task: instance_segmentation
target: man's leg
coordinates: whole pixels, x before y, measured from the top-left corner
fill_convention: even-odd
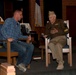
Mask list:
[[[57,69],[63,69],[64,66],[63,65],[64,60],[63,62],[63,56],[62,49],[66,43],[66,37],[64,36],[60,36],[58,37],[57,37],[51,40],[49,46],[50,50],[51,49],[53,57],[56,57],[57,63],[58,61],[58,65]],[[61,64],[61,65],[60,66],[60,64]]]
[[[13,50],[18,52],[19,54],[18,58],[17,67],[24,72],[26,71],[26,66],[30,63],[33,51],[34,48],[32,44],[27,44],[22,42],[13,42],[11,45],[11,46]],[[27,46],[29,45],[29,47]],[[30,45],[31,45],[31,46],[30,47]],[[28,52],[28,50],[29,50],[29,51]],[[28,55],[29,55],[29,56],[28,57]],[[27,61],[27,62],[26,63],[26,61]]]
[[[56,59],[58,63],[58,64],[57,70],[61,69],[60,70],[64,68],[63,64],[64,64],[63,58],[63,54],[62,49],[66,43],[66,37],[64,36],[60,36],[58,42],[55,47],[56,47],[56,49],[57,59]]]
[[[56,54],[56,48],[54,43],[50,42],[48,46],[49,46],[50,50],[52,51],[52,55],[53,59],[56,59],[57,55]]]
[[[12,42],[11,44],[11,48],[13,51],[17,51],[19,55],[18,56],[17,65],[21,63],[25,60],[26,51],[26,47],[23,46],[17,42]]]
[[[60,70],[64,68],[64,64],[63,66],[64,63],[63,58],[62,45],[58,43],[57,42],[56,46],[57,58],[58,59],[56,59],[58,63],[57,70]]]
[[[27,43],[19,41],[18,43],[24,46],[25,48],[26,46],[26,51],[25,60],[23,62],[26,66],[30,63],[32,56],[34,48],[33,44],[31,43]]]
[[[57,59],[58,62],[62,62],[63,64],[63,57],[62,46],[62,45],[58,43],[57,42],[56,47]]]

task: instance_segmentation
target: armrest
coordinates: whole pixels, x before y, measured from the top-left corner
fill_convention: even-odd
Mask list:
[[[21,38],[17,40],[26,41],[28,43],[30,43],[30,41],[26,39],[22,38]]]
[[[45,42],[49,42],[50,40],[51,39],[45,38]]]
[[[7,54],[8,56],[11,51],[11,42],[7,41],[6,44],[7,42]]]
[[[21,41],[25,40],[24,41],[28,39],[21,38],[17,40],[23,40]]]
[[[6,40],[0,40],[0,42],[4,42],[8,45],[7,46],[6,50],[8,58],[10,55],[11,49],[11,45],[10,44],[12,43]]]

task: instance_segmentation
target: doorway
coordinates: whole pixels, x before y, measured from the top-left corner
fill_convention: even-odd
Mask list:
[[[66,18],[69,20],[70,26],[70,36],[72,37],[76,37],[76,6],[67,6],[66,9],[66,16],[67,14]]]
[[[76,6],[67,6],[66,9],[66,19],[70,20],[69,21],[70,27],[69,25],[70,29],[70,35],[72,38],[73,45],[75,45],[76,47]]]

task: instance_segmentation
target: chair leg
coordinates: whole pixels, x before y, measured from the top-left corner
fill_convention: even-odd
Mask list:
[[[44,51],[45,50],[41,49],[41,57],[42,61],[44,57]]]
[[[7,62],[10,64],[12,64],[12,58],[11,57],[7,57]]]
[[[48,53],[46,51],[46,67],[48,67]]]
[[[12,59],[13,61],[13,65],[16,65],[16,57],[14,57]]]
[[[70,64],[70,57],[68,52],[68,64]]]
[[[72,54],[69,53],[68,56],[68,62],[70,65],[71,67],[72,65]]]
[[[72,54],[68,55],[70,56],[70,66],[72,66]]]
[[[27,68],[30,69],[30,63]]]
[[[48,62],[50,65],[50,54],[48,54]]]

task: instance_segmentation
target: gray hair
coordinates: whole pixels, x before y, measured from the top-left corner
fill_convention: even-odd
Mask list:
[[[50,16],[51,15],[56,17],[56,15],[54,11],[49,11],[48,15]]]

